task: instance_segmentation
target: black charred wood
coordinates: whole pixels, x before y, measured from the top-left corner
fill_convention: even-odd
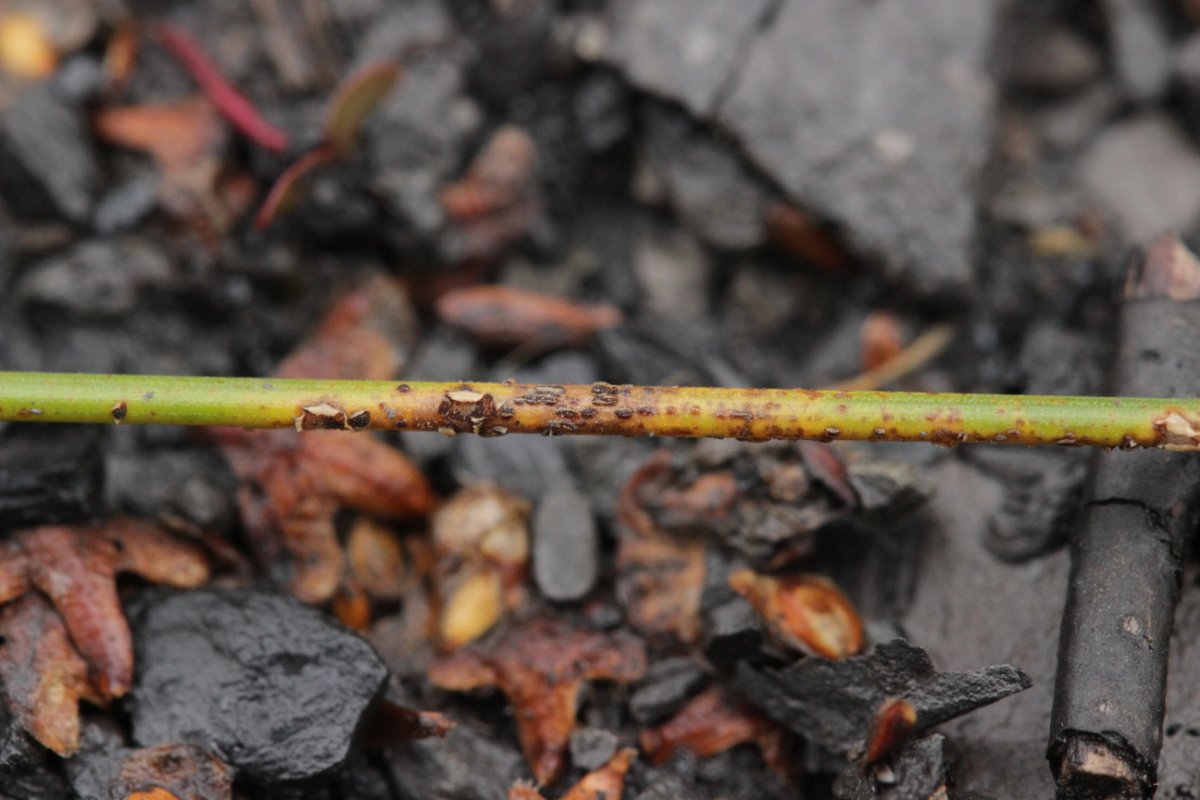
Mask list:
[[[1063,800],[1150,797],[1154,793],[1164,710],[1168,646],[1179,590],[1185,537],[1195,526],[1200,484],[1200,461],[1191,454],[1152,450],[1118,454],[1100,454],[1093,460],[1087,505],[1071,540],[1072,567],[1061,634],[1055,697],[1048,754]],[[1173,237],[1163,237],[1151,249],[1126,291],[1112,385],[1115,394],[1138,396],[1195,397],[1200,390],[1200,352],[1194,347],[1200,333],[1200,263]]]
[[[103,466],[99,448],[102,433],[93,426],[11,426],[0,438],[0,530],[44,524],[82,520],[99,513],[103,494]]]

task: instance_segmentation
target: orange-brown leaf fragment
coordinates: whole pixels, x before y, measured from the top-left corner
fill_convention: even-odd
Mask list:
[[[782,577],[768,576],[744,568],[729,575],[729,585],[746,598],[767,624],[770,636],[777,644],[812,655],[833,659],[844,658],[860,653],[865,643],[862,621],[850,601],[832,582],[824,577],[804,574]]]
[[[695,697],[669,720],[662,725],[644,730],[640,737],[640,743],[652,764],[662,764],[669,760],[677,750],[684,749],[701,758],[712,756],[738,745],[752,743],[759,747],[767,764],[781,771],[786,771],[783,756],[784,739],[782,731],[746,702],[731,702],[720,687],[713,686]]]
[[[188,588],[207,582],[209,571],[206,556],[197,546],[172,536],[154,523],[130,518],[121,518],[93,526],[47,526],[18,532],[12,540],[24,557],[26,580],[51,600],[69,632],[74,646],[89,665],[94,684],[103,697],[121,697],[132,682],[133,657],[131,636],[116,591],[115,581],[117,572],[132,572],[154,582]]]
[[[565,762],[565,751],[576,721],[576,705],[580,689],[587,680],[607,680],[625,683],[641,678],[646,666],[645,649],[639,640],[624,632],[602,633],[577,628],[560,619],[541,617],[507,630],[501,637],[488,643],[471,645],[436,663],[429,671],[430,680],[442,689],[466,691],[487,687],[500,689],[513,707],[522,749],[537,781],[544,785],[558,779]]]
[[[889,698],[882,703],[873,715],[871,726],[866,739],[863,761],[867,765],[875,763],[895,752],[906,742],[917,725],[918,715],[916,708],[904,698]]]
[[[486,285],[452,290],[438,299],[436,309],[442,320],[465,331],[482,344],[490,347],[509,348],[531,343],[546,348],[583,346],[598,332],[619,324],[623,316],[616,308],[608,305],[589,306],[531,291],[502,286]]]
[[[448,216],[458,221],[469,220],[498,212],[518,203],[530,189],[537,161],[536,146],[527,132],[515,126],[502,126],[495,131],[485,146],[476,157],[463,179],[444,188],[441,194],[441,202]]]
[[[624,791],[625,777],[632,763],[637,758],[637,749],[625,748],[618,752],[603,766],[586,774],[578,783],[561,796],[560,800],[620,800]],[[544,800],[544,796],[533,786],[520,780],[509,789],[508,800]]]
[[[169,744],[136,749],[124,759],[110,789],[111,797],[174,798],[181,800],[229,800],[232,796],[233,770],[214,754],[199,746],[184,744]]]
[[[87,665],[75,650],[60,617],[39,593],[32,593],[0,608],[0,634],[4,643],[0,648],[0,672],[5,698],[18,723],[43,745],[60,756],[69,756],[78,749],[80,732],[78,702],[82,698],[98,704],[103,700],[89,679]]]
[[[637,751],[632,748],[624,748],[615,754],[609,762],[601,767],[586,774],[578,783],[562,796],[561,800],[620,800],[624,791],[625,777],[633,761],[637,756]]]
[[[201,96],[192,97],[169,104],[100,109],[93,117],[93,127],[100,138],[112,144],[146,153],[151,156],[161,172],[160,200],[167,211],[180,218],[193,218],[202,214],[221,228],[228,222],[226,211],[220,207],[216,194],[216,183],[223,166],[222,155],[227,139],[227,131],[211,104]]]

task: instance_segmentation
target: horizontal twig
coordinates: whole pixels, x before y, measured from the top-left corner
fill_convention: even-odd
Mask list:
[[[1188,450],[1200,448],[1200,399],[1176,399],[720,388],[593,385],[534,385],[510,383],[391,382],[0,372],[0,420],[45,422],[163,424],[265,428],[428,431],[494,436],[515,433],[688,437],[725,437],[757,441],[775,439],[922,441],[943,445],[980,442],[1036,445],[1047,444]]]

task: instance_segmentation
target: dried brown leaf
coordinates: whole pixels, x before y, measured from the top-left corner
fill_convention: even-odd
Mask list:
[[[624,683],[636,680],[645,672],[646,661],[642,642],[624,632],[602,633],[576,628],[558,618],[539,618],[507,630],[503,636],[488,643],[469,646],[435,664],[428,675],[435,685],[448,690],[467,691],[485,687],[501,689],[514,709],[520,742],[536,779],[544,785],[557,779],[564,767],[567,742],[575,726],[576,707],[579,691],[587,680],[608,680]]]
[[[701,758],[712,756],[738,745],[752,743],[758,746],[766,763],[782,773],[786,773],[783,732],[747,703],[731,701],[720,687],[714,686],[699,694],[664,724],[642,731],[639,742],[652,764],[664,764],[680,749],[686,750]]]
[[[28,583],[48,597],[62,617],[74,645],[92,670],[94,684],[103,697],[121,697],[128,689],[132,679],[133,657],[130,633],[116,591],[115,580],[117,572],[135,572],[155,582],[182,587],[195,587],[208,580],[208,561],[199,547],[171,536],[153,523],[130,519],[119,519],[95,526],[47,526],[16,533],[13,540],[23,557]]]
[[[44,746],[61,756],[69,756],[78,749],[80,732],[78,702],[82,698],[98,704],[103,700],[89,679],[87,665],[75,650],[60,617],[40,594],[31,593],[0,608],[0,635],[4,643],[0,650],[0,671],[5,699],[17,722]]]
[[[98,136],[109,143],[150,154],[163,175],[159,196],[164,208],[176,217],[189,220],[203,214],[221,231],[228,222],[228,213],[220,204],[216,194],[217,180],[223,166],[222,156],[227,139],[227,131],[211,104],[201,96],[193,96],[175,103],[100,109],[93,117],[93,126]]]
[[[444,321],[465,331],[482,344],[490,347],[510,348],[532,343],[545,348],[583,346],[598,332],[621,323],[622,315],[616,308],[608,305],[589,306],[531,291],[502,286],[487,285],[469,287],[450,291],[437,300],[437,313]]]
[[[683,642],[693,642],[700,631],[699,609],[705,574],[705,546],[703,541],[670,535],[660,530],[638,500],[642,488],[668,474],[670,470],[670,453],[664,450],[654,455],[628,480],[617,501],[618,534],[617,566],[618,570],[617,594],[631,624],[641,632],[652,635],[670,635]]]

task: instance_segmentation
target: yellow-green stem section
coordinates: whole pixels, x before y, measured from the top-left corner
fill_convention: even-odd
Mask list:
[[[1195,449],[1200,441],[1200,399],[1174,399],[882,392],[595,385],[532,385],[509,383],[384,382],[0,372],[0,420],[72,423],[164,424],[266,428],[428,431],[490,435],[517,433],[736,438],[751,440],[780,439],[926,441],[941,444],[988,442]]]

